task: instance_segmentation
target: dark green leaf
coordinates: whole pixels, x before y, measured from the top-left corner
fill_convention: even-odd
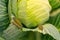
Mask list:
[[[49,0],[49,2],[52,7],[52,11],[58,9],[56,8],[60,8],[60,0]]]
[[[10,22],[9,21],[8,9],[8,0],[0,0],[0,32],[1,32],[7,28]]]

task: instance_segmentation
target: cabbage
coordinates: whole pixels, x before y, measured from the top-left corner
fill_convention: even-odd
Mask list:
[[[25,27],[30,28],[34,28],[39,25],[41,25],[46,22],[49,18],[49,13],[51,9],[51,5],[50,7],[48,0],[42,1],[44,0],[17,0],[19,1],[15,0],[11,0],[10,4],[11,2],[11,9],[13,10],[11,10],[14,16],[19,19],[19,20]]]

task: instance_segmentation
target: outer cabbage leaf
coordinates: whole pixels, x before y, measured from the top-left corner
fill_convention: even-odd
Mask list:
[[[7,28],[10,22],[9,18],[8,9],[8,0],[0,0],[0,32],[1,32]]]
[[[32,32],[26,32],[28,31],[24,32],[15,25],[14,24],[10,24],[10,25],[3,33],[2,37],[6,39],[4,40],[34,40],[35,38],[34,37],[34,33]]]

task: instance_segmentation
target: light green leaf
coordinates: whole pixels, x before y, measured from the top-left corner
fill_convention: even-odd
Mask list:
[[[29,31],[29,32],[26,31],[24,32],[16,26],[14,24],[10,24],[10,25],[3,33],[2,37],[6,39],[4,40],[34,40],[34,33]]]
[[[15,40],[20,37],[23,37],[26,33],[19,30],[18,27],[14,26],[16,25],[11,24],[10,25],[3,33],[3,37],[7,40]]]
[[[4,38],[0,37],[0,40],[6,40]]]
[[[45,33],[51,35],[54,39],[59,40],[60,40],[60,34],[56,28],[56,27],[51,24],[45,24],[44,26],[43,24],[43,29]]]

